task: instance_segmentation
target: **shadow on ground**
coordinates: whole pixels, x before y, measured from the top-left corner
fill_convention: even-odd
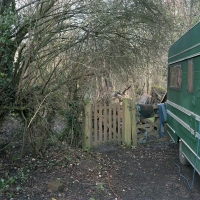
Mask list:
[[[34,158],[30,156],[25,158],[18,163],[14,162],[9,164],[4,160],[1,164],[1,168],[5,171],[4,166],[7,165],[8,172],[12,174],[12,170],[20,170],[20,162],[32,167],[25,181],[15,184],[0,194],[0,199],[12,199],[23,200],[27,199],[36,200],[71,200],[75,199],[80,200],[138,200],[180,200],[186,199],[195,200],[200,199],[200,178],[198,174],[195,174],[194,187],[190,190],[188,183],[184,178],[180,176],[178,165],[181,167],[183,176],[187,178],[190,184],[192,183],[193,168],[191,166],[187,167],[180,164],[178,158],[178,145],[167,143],[160,143],[156,142],[149,145],[143,145],[133,149],[122,147],[103,147],[91,152],[84,152],[78,149],[72,149],[68,147],[53,148],[49,150],[46,158],[40,159]],[[64,190],[60,191],[53,191],[47,188],[48,181],[59,180],[64,186]],[[16,187],[20,187],[20,190],[16,190]]]

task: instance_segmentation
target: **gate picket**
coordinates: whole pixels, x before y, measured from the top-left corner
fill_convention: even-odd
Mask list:
[[[97,121],[97,104],[96,104],[92,107],[94,107],[94,139],[93,143],[94,141],[94,146],[97,146],[98,133],[97,132],[97,124],[98,126]]]
[[[98,132],[99,134],[98,146],[99,145],[103,144],[102,143],[102,108],[100,104],[99,103],[98,108],[99,114],[98,112],[99,116],[98,114],[99,118],[99,128],[98,126],[99,130]]]
[[[109,121],[108,119],[109,126],[108,124],[109,132],[109,136],[108,143],[110,143],[112,139],[112,104],[109,104]]]

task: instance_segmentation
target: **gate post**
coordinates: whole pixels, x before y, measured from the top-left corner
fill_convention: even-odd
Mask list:
[[[128,146],[131,145],[131,100],[127,98],[124,98],[123,101],[122,107],[123,113],[122,118],[123,116],[122,123],[123,124],[122,131],[122,138],[123,144],[128,145]]]
[[[137,130],[136,126],[137,122],[136,117],[136,110],[135,101],[131,101],[131,122],[132,126],[131,124],[132,138],[132,144],[135,148],[137,145]]]
[[[86,101],[84,102],[85,104],[83,118],[83,135],[82,148],[84,148],[91,149],[92,145],[92,106],[90,101]]]

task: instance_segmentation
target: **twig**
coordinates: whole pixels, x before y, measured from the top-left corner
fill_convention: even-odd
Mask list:
[[[115,191],[111,188],[110,181],[110,174],[111,173],[107,172],[108,178],[108,185],[113,194],[120,200],[122,199],[114,192]]]
[[[40,104],[34,115],[31,119],[27,127],[28,128],[29,128],[32,122],[39,111],[46,98],[50,95],[50,93],[46,95]]]
[[[131,85],[126,88],[125,87],[124,91],[120,94],[125,95],[125,92],[131,88]]]

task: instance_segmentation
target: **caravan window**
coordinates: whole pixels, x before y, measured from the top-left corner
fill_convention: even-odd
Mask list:
[[[188,62],[187,73],[188,71],[187,76],[188,81],[187,79],[188,84],[187,82],[187,88],[188,92],[193,93],[193,62],[194,61],[190,60]]]
[[[177,65],[175,66],[170,66],[169,69],[169,87],[179,89],[181,88],[182,78],[182,76],[181,65]]]

